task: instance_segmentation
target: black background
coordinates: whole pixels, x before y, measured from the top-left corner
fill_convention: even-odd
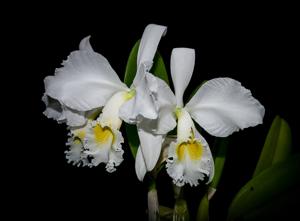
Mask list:
[[[134,168],[134,161],[125,143],[124,161],[115,173],[109,175],[101,164],[98,168],[78,168],[67,164],[64,154],[67,137],[65,126],[48,119],[42,113],[45,107],[41,100],[44,90],[43,79],[48,75],[52,75],[54,71],[72,50],[76,50],[81,39],[91,34],[91,43],[95,50],[105,56],[122,80],[129,52],[134,44],[141,36],[146,24],[153,23],[169,26],[167,34],[160,42],[159,48],[168,69],[172,47],[190,47],[196,49],[196,63],[193,77],[185,95],[187,99],[193,89],[203,80],[207,80],[217,77],[230,77],[242,82],[265,107],[266,113],[263,125],[247,129],[233,135],[223,177],[217,194],[213,200],[211,206],[212,216],[212,220],[224,220],[226,209],[237,190],[251,177],[267,132],[274,117],[278,114],[289,122],[293,133],[294,150],[299,152],[298,127],[298,84],[297,77],[299,69],[296,65],[298,50],[297,17],[292,6],[272,5],[243,5],[230,4],[208,7],[199,5],[184,7],[183,1],[177,9],[160,5],[145,5],[123,6],[118,4],[111,6],[81,4],[75,9],[58,5],[33,5],[30,11],[18,6],[22,13],[16,12],[17,19],[11,21],[7,32],[14,42],[12,60],[23,61],[10,67],[22,87],[14,91],[18,101],[17,120],[22,122],[18,129],[23,136],[14,138],[17,145],[12,145],[18,153],[9,159],[15,162],[7,165],[11,189],[8,204],[19,209],[20,214],[34,218],[75,218],[82,217],[87,220],[93,217],[99,220],[145,220],[146,198],[146,187],[136,179]],[[173,202],[171,181],[166,174],[161,173],[158,189],[161,204],[171,207]],[[194,188],[186,188],[186,194],[192,209],[199,199],[202,186]],[[213,139],[204,133],[209,142]]]

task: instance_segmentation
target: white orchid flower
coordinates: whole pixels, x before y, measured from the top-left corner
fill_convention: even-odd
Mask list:
[[[80,43],[79,50],[71,53],[67,60],[63,62],[63,67],[56,70],[54,76],[49,76],[45,78],[45,94],[43,99],[47,107],[45,113],[49,118],[53,118],[61,122],[66,122],[68,126],[83,129],[85,131],[84,136],[76,136],[77,130],[71,130],[70,149],[67,153],[68,160],[73,162],[79,166],[81,159],[81,165],[96,166],[100,163],[106,163],[106,168],[108,172],[113,172],[118,165],[122,162],[123,151],[121,147],[123,140],[122,134],[119,130],[122,123],[122,119],[129,123],[134,124],[138,123],[141,119],[156,119],[158,115],[156,105],[151,94],[153,90],[153,85],[149,88],[149,81],[152,81],[154,77],[149,73],[160,39],[166,32],[166,27],[157,25],[150,24],[145,29],[139,47],[137,59],[137,72],[132,85],[128,88],[119,78],[106,59],[101,55],[93,50],[89,42],[89,37],[84,38]],[[88,122],[87,112],[103,107],[102,112],[97,120]],[[86,159],[92,158],[89,163]]]
[[[186,183],[197,186],[199,181],[208,177],[207,184],[211,181],[214,175],[214,164],[211,152],[208,144],[197,130],[193,121],[195,121],[211,135],[219,137],[226,137],[236,131],[262,123],[265,110],[263,106],[252,96],[250,91],[242,86],[240,82],[229,78],[216,78],[208,81],[202,85],[188,103],[184,107],[183,100],[183,94],[191,78],[193,72],[195,61],[195,50],[186,48],[177,48],[172,50],[171,61],[171,74],[175,90],[175,96],[168,86],[161,79],[156,79],[158,86],[158,94],[157,101],[159,108],[159,116],[156,122],[156,133],[162,135],[166,134],[177,126],[177,138],[176,142],[172,142],[169,147],[167,163],[167,173],[173,178],[173,182],[178,186],[182,186]],[[140,152],[138,164],[135,170],[141,181],[146,173],[145,159],[151,157]],[[149,140],[149,143],[155,144]]]

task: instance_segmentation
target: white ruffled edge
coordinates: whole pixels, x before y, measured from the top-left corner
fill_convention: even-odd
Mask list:
[[[65,156],[67,160],[67,162],[73,165],[74,166],[91,166],[89,161],[88,156],[85,152],[84,145],[84,141],[77,137],[72,131],[68,133],[69,138],[66,144],[69,149],[65,151]],[[77,140],[81,142],[79,143],[74,143],[75,139],[79,139]]]
[[[180,187],[187,183],[191,186],[196,186],[199,184],[199,180],[204,181],[205,177],[208,177],[208,181],[205,183],[209,183],[211,181],[214,174],[214,165],[212,156],[208,144],[203,137],[199,134],[196,138],[202,145],[203,149],[203,153],[200,160],[192,162],[185,159],[183,162],[179,162],[177,157],[176,150],[178,143],[172,142],[169,147],[168,152],[168,157],[166,166],[167,172],[172,179],[174,184]]]
[[[110,146],[105,147],[105,146],[99,148],[95,142],[93,140],[93,135],[91,131],[89,134],[88,132],[84,142],[85,152],[88,156],[92,158],[90,166],[97,166],[101,163],[105,163],[107,172],[111,173],[115,171],[116,171],[116,167],[120,165],[122,163],[124,150],[122,148],[122,143],[124,143],[124,140],[122,134],[119,130],[112,128],[109,129],[113,132],[114,139],[114,143]],[[89,129],[93,129],[92,128],[94,125],[100,122],[94,121],[88,125]],[[101,122],[100,124],[103,128],[106,125],[101,125]]]

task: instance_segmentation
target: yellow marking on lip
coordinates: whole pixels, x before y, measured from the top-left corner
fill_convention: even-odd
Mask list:
[[[189,158],[192,160],[197,160],[201,159],[201,157],[203,153],[203,147],[200,142],[196,141],[188,141],[186,142],[180,143],[177,147],[176,151],[178,158],[179,161],[181,161],[185,159],[186,154],[188,154]]]
[[[99,125],[98,123],[94,128],[93,126],[93,131],[95,140],[97,143],[102,144],[109,142],[113,143],[114,141],[114,136],[112,130],[108,127],[101,127],[100,123]]]

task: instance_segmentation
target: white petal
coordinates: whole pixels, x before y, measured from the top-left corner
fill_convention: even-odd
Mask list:
[[[109,97],[117,91],[122,90],[127,90],[126,85],[120,81],[119,77],[111,67],[107,60],[101,55],[92,51],[89,44],[88,39],[83,39],[81,46],[82,50],[72,52],[66,61],[63,62],[63,67],[56,70],[55,76],[49,76],[45,78],[45,84],[46,94],[59,101],[69,107],[81,111],[87,111],[104,105]]]
[[[141,126],[145,131],[158,135],[165,135],[176,127],[176,119],[174,114],[173,111],[174,108],[170,107],[164,107],[166,108],[161,108],[158,113],[158,118],[154,120],[144,119],[146,118],[141,118],[138,122],[138,126],[143,125]]]
[[[59,122],[61,122],[65,120],[63,113],[63,110],[61,105],[58,100],[54,99],[50,97],[45,94],[44,94],[42,98],[42,100],[45,104],[46,106],[46,110],[43,112],[46,117],[54,119],[57,120]]]
[[[167,106],[159,109],[159,112],[157,120],[157,128],[155,132],[155,134],[159,134],[164,135],[171,131],[172,130],[176,127],[176,119],[174,113],[174,108],[171,106]]]
[[[102,110],[102,114],[100,115],[99,119],[101,122],[101,124],[104,128],[104,126],[108,126],[115,129],[120,129],[122,122],[122,121],[119,117],[119,110],[122,105],[128,100],[128,92],[122,91],[114,94],[107,102]]]
[[[173,183],[177,185],[178,186],[182,186],[185,184],[185,180],[183,179],[184,175],[184,165],[179,163],[177,163],[178,157],[177,159],[176,146],[176,142],[172,142],[169,147],[168,150],[168,157],[166,166],[167,170],[167,172],[172,179],[173,179]]]
[[[97,142],[96,136],[94,130],[93,132],[93,128],[98,125],[96,124],[97,125],[92,124],[88,125],[90,126],[89,130],[87,132],[84,142],[85,153],[91,158],[92,158],[91,163],[93,166],[97,166],[101,163],[105,163],[106,164],[109,160],[109,152],[112,145],[113,137],[114,136],[109,137],[104,141],[100,143],[101,142]]]
[[[148,73],[146,76],[148,84],[156,105],[156,109],[158,109],[158,118],[154,121],[156,122],[151,124],[155,126],[150,130],[156,134],[166,134],[170,131],[174,129],[176,126],[176,118],[174,112],[175,112],[176,104],[176,100],[175,96],[168,85],[167,86],[166,82],[159,78],[152,75],[152,74]],[[150,125],[149,122],[148,125]]]
[[[83,125],[86,124],[87,120],[86,116],[85,118],[85,114],[86,113],[74,110],[73,110],[65,106],[63,106],[63,113],[66,120],[66,124],[69,126],[74,127],[78,127]]]
[[[106,166],[106,168],[107,172],[111,172],[110,173],[115,171],[117,166],[118,166],[122,163],[123,159],[123,155],[124,151],[122,148],[122,143],[124,143],[124,140],[122,135],[120,131],[116,130],[113,130],[115,135],[115,140],[109,153],[109,160]]]
[[[84,146],[83,144],[87,128],[87,126],[77,129],[73,130],[70,131],[69,136],[70,136],[67,143],[67,146],[69,146],[69,150],[65,151],[66,157],[66,158],[68,161],[68,163],[72,163],[73,165],[82,166],[89,166],[89,161],[87,157],[87,154],[84,153]]]
[[[199,139],[201,143],[205,148],[205,151],[203,155],[202,167],[203,167],[205,171],[208,171],[208,181],[205,183],[207,184],[211,182],[214,176],[215,170],[214,162],[213,157],[211,151],[207,142],[204,138],[198,131],[199,130],[195,129],[195,137],[198,141]]]
[[[156,119],[158,114],[157,111],[154,99],[151,94],[151,92],[149,89],[146,77],[144,77],[135,88],[135,95],[132,99],[128,100],[125,104],[121,106],[119,113],[119,115],[122,119],[128,123],[133,124],[137,123],[142,119],[140,118],[152,119]]]
[[[140,141],[140,147],[143,154],[147,170],[148,171],[152,171],[155,166],[159,158],[161,152],[162,146],[163,137],[160,135],[154,135],[151,133],[147,132],[144,130],[140,128],[138,128],[138,133]]]
[[[49,118],[55,119],[59,123],[65,123],[69,126],[72,127],[77,127],[82,126],[87,122],[86,113],[75,110],[73,110],[63,105],[57,100],[50,97],[45,94],[42,98],[46,105],[46,109],[43,113]]]
[[[160,40],[162,36],[166,34],[167,27],[159,25],[151,24],[149,24],[145,29],[141,39],[137,57],[137,67],[141,66],[140,65],[140,64],[145,63],[147,67],[147,71],[149,71],[152,65],[152,62],[154,57]]]
[[[225,137],[240,129],[243,129],[248,127],[255,126],[262,123],[265,110],[263,106],[252,95],[250,91],[242,86],[240,82],[229,78],[218,78],[205,82],[186,106],[187,111],[188,110],[195,121],[208,132],[212,135],[220,137]]]
[[[174,48],[171,55],[171,74],[175,90],[176,99],[178,107],[183,107],[183,95],[186,88],[190,81],[193,72],[195,61],[195,53],[194,49],[184,48]]]
[[[147,73],[146,77],[147,81],[147,84],[149,89],[155,97],[155,100],[158,102],[159,106],[159,107],[170,106],[176,106],[176,99],[174,94],[167,83],[163,80],[157,77],[150,73]]]
[[[169,87],[166,82],[161,79],[156,77],[151,74],[146,75],[149,83],[151,78],[153,83],[155,79],[155,81],[157,86],[156,87],[152,87],[152,93],[154,94],[157,107],[158,111],[159,110],[158,114],[157,123],[156,134],[166,134],[170,131],[174,129],[176,126],[176,118],[174,114],[176,106],[176,99],[174,94]],[[150,84],[154,86],[154,83]]]
[[[81,164],[83,148],[83,144],[80,142],[75,142],[71,139],[69,139],[68,142],[69,146],[70,146],[68,151],[65,151],[66,157],[66,158],[68,161],[68,163],[72,163],[74,165],[79,165]]]
[[[91,52],[95,52],[94,51],[91,46],[90,44],[90,40],[89,42],[91,36],[86,36],[88,37],[83,38],[80,43],[79,46],[79,50],[86,50]]]
[[[140,181],[143,181],[145,175],[147,171],[146,165],[144,159],[141,149],[141,147],[139,147],[137,153],[135,161],[135,169],[137,176]]]
[[[101,163],[105,163],[107,172],[113,172],[116,170],[116,166],[120,165],[123,160],[123,154],[124,152],[121,145],[124,141],[124,140],[120,131],[112,128],[102,128],[100,123],[96,121],[89,124],[89,129],[87,132],[84,144],[85,152],[88,156],[93,158],[91,162],[92,166],[96,166]]]
[[[190,153],[188,153],[188,150],[184,150],[183,156],[179,156],[177,149],[181,143],[171,143],[169,150],[167,163],[166,168],[167,166],[167,173],[173,178],[173,182],[178,186],[182,186],[186,183],[188,183],[192,186],[196,186],[199,184],[199,180],[204,180],[206,175],[209,177],[207,183],[211,181],[214,172],[214,168],[213,159],[208,145],[204,138],[198,133],[196,141],[201,144],[202,148],[202,153],[200,159],[191,159]]]
[[[160,165],[167,160],[168,156],[168,154],[169,148],[171,143],[176,142],[177,138],[177,136],[175,135],[170,135],[166,136],[163,142],[162,147],[161,153],[158,163]]]

